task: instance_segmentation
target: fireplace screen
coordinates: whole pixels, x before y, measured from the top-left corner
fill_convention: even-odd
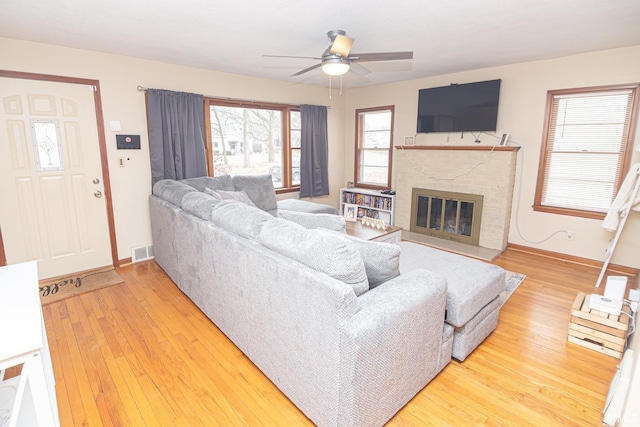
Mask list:
[[[413,188],[411,224],[410,231],[475,245],[479,245],[479,236],[483,197],[484,196]]]

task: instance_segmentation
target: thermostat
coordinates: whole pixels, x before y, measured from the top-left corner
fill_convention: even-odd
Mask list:
[[[140,142],[140,135],[116,135],[117,149],[141,149]]]

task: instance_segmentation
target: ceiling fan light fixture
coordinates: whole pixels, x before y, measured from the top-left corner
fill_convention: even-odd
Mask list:
[[[350,68],[350,64],[349,60],[342,58],[330,58],[322,61],[322,71],[326,74],[332,76],[340,76],[346,74]]]

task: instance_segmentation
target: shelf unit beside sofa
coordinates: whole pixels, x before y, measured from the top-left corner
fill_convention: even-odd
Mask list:
[[[345,204],[354,204],[358,206],[358,218],[366,216],[382,219],[388,225],[394,225],[395,195],[382,194],[380,190],[373,190],[358,188],[340,188],[340,214],[344,214],[344,208]]]

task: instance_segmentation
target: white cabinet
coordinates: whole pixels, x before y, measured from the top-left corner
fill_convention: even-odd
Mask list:
[[[394,216],[395,206],[395,195],[388,194],[384,194],[379,190],[372,190],[356,188],[340,188],[340,213],[343,214],[345,205],[349,204],[358,205],[358,218],[365,216],[383,220],[388,225],[393,225],[395,220]]]
[[[41,427],[59,427],[59,422],[54,379],[39,295],[36,261],[24,263],[0,267],[0,343],[0,425],[10,427],[18,426]],[[7,378],[7,369],[22,366],[19,377]]]

